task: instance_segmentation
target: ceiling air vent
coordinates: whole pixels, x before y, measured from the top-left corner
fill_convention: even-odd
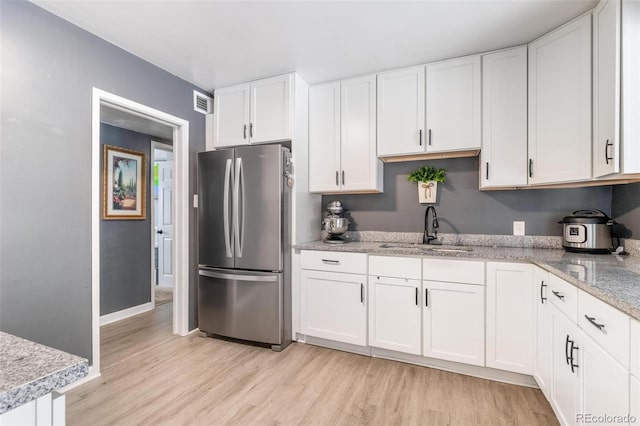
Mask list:
[[[193,97],[194,106],[194,110],[203,114],[211,114],[213,111],[213,99],[206,95],[194,90]]]

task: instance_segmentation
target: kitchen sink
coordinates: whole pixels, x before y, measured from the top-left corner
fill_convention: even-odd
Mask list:
[[[473,249],[468,247],[452,246],[447,246],[429,245],[414,243],[408,243],[404,244],[400,243],[384,243],[379,245],[380,248],[397,248],[413,250],[420,252],[473,252]]]

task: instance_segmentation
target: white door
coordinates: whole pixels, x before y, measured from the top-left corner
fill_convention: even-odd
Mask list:
[[[174,256],[173,249],[173,228],[174,224],[173,219],[173,161],[160,161],[158,164],[158,208],[156,214],[156,221],[155,226],[157,235],[158,247],[158,286],[172,287],[174,278],[173,265]]]
[[[309,89],[309,192],[335,192],[340,190],[340,85],[339,81],[330,83],[312,86]]]
[[[370,75],[347,80],[341,81],[341,162],[342,168],[340,180],[343,191],[353,191],[382,190],[381,165],[376,155],[376,75]],[[380,168],[380,175],[377,174]]]
[[[292,74],[278,76],[264,79],[251,82],[251,97],[250,128],[249,130],[251,143],[273,142],[291,139],[291,86]]]
[[[369,276],[369,346],[388,349],[417,355],[421,354],[421,327],[422,293],[420,280],[392,278]]]
[[[423,281],[423,286],[425,294],[425,304],[423,314],[423,356],[481,366],[485,366],[484,287],[479,285],[460,284],[443,282]]]
[[[425,66],[418,66],[384,73],[377,74],[377,156],[402,155],[424,152],[426,147],[425,120]]]
[[[535,305],[533,271],[533,266],[529,264],[498,262],[487,262],[486,329],[486,366],[529,375],[533,374],[534,343],[535,339]]]
[[[213,142],[214,148],[221,148],[233,146],[245,145],[249,143],[249,108],[250,98],[249,83],[214,90],[214,138]]]
[[[553,370],[551,388],[551,401],[559,415],[561,424],[570,425],[576,424],[576,416],[578,405],[578,389],[580,368],[575,366],[578,364],[577,354],[580,350],[578,340],[578,327],[556,308],[550,305],[552,313],[552,330]]]
[[[596,416],[626,416],[629,412],[629,374],[627,370],[585,333],[581,331],[579,343],[577,369],[580,369],[580,386],[579,390],[580,400],[580,408],[577,413],[586,413]],[[577,424],[589,424],[587,420]]]
[[[535,184],[583,180],[591,178],[591,114],[592,110],[591,89],[591,15],[587,15],[578,20],[570,23],[529,44],[529,163],[529,184]]]
[[[524,46],[482,56],[482,121],[481,182],[481,188],[522,185],[526,185],[527,179],[527,47]]]
[[[426,65],[426,117],[427,139],[427,152],[442,152],[464,150],[480,149],[481,145],[481,65],[480,54]]]
[[[605,0],[600,2],[593,15],[593,176],[598,177],[619,172],[620,158],[619,154],[620,106],[620,69],[621,7],[620,0]]]
[[[548,297],[549,292],[548,288],[548,273],[538,267],[534,267],[534,286],[536,294],[536,343],[534,365],[534,377],[540,388],[547,398],[551,399],[551,381],[553,360],[552,337],[552,320]]]
[[[303,334],[345,343],[366,346],[367,340],[366,276],[361,275],[302,270],[301,296],[302,300],[301,313],[301,328]]]

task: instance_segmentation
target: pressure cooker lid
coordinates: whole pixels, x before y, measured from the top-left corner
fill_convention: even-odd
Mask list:
[[[584,209],[575,211],[570,215],[563,218],[559,223],[569,223],[576,224],[574,223],[591,224],[606,224],[610,225],[616,223],[604,213],[601,211],[594,209]]]

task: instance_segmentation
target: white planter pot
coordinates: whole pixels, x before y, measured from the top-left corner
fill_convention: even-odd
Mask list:
[[[426,182],[418,182],[418,187],[419,203],[436,203],[437,195],[437,181],[428,181]]]

